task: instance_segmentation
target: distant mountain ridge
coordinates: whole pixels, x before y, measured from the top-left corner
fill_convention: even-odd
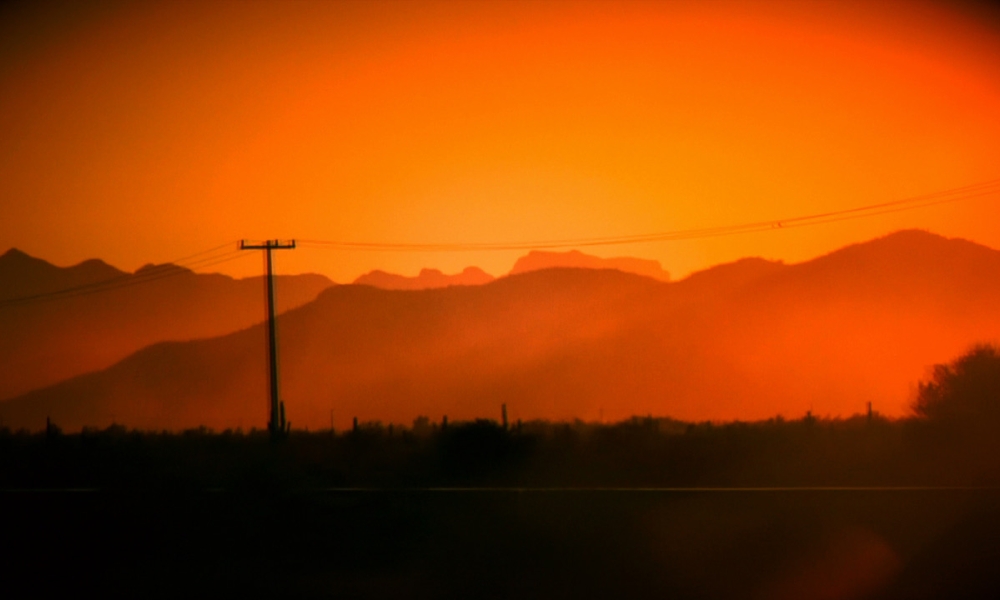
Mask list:
[[[474,285],[481,285],[492,282],[495,278],[477,267],[467,267],[460,274],[448,275],[437,269],[422,269],[416,277],[408,277],[379,270],[375,270],[357,278],[353,284],[368,285],[382,289],[397,290],[410,290],[433,289],[459,285],[463,286]]]
[[[658,261],[628,257],[602,258],[585,254],[577,249],[565,252],[537,251],[532,250],[527,255],[518,259],[509,274],[514,275],[544,269],[557,268],[615,269],[627,273],[631,273],[648,277],[661,281],[669,281],[669,273],[663,269]]]
[[[607,259],[585,254],[577,249],[565,252],[532,251],[518,259],[508,275],[514,275],[539,270],[557,268],[612,269],[648,277],[661,281],[669,281],[669,273],[663,269],[658,261],[628,257],[620,257]],[[495,278],[477,267],[467,267],[461,274],[447,275],[436,269],[423,268],[417,277],[411,277],[375,270],[357,278],[353,283],[386,289],[405,290],[435,289],[456,285],[482,285],[492,282]]]
[[[43,294],[122,277],[128,274],[96,259],[87,260],[70,267],[58,267],[43,260],[31,256],[15,248],[11,248],[0,257],[0,301],[32,295]]]
[[[556,268],[511,275],[482,286],[456,286],[412,294],[363,286],[336,286],[279,318],[282,394],[294,426],[328,427],[332,410],[339,427],[354,418],[408,423],[418,415],[464,419],[495,416],[504,403],[512,419],[618,419],[637,414],[667,415],[686,420],[767,418],[776,415],[847,415],[863,411],[867,401],[885,415],[905,415],[912,388],[932,364],[949,361],[976,342],[1000,339],[1000,252],[962,240],[950,240],[926,232],[903,231],[790,266],[754,258],[721,265],[673,283],[613,270]],[[267,417],[263,330],[258,326],[216,338],[152,345],[107,368],[0,403],[3,422],[41,428],[47,415],[66,428],[107,425],[111,418],[137,428],[262,427]]]
[[[105,368],[145,346],[165,340],[185,340],[223,335],[261,322],[264,318],[263,277],[238,280],[218,274],[198,274],[177,265],[147,265],[130,274],[98,260],[88,260],[70,267],[58,267],[13,248],[0,256],[0,373],[0,399],[12,397],[90,371]],[[321,291],[333,283],[320,275],[278,276],[278,309],[284,311],[314,299]]]

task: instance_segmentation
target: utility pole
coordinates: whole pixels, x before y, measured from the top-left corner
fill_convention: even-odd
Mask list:
[[[272,260],[272,250],[289,249],[294,249],[296,245],[295,240],[284,241],[278,240],[267,240],[257,243],[240,240],[240,250],[264,250],[266,261],[266,307],[268,327],[270,405],[270,418],[268,426],[272,441],[283,438],[290,429],[290,423],[286,423],[284,404],[279,401],[279,392],[277,354],[277,342],[275,312],[275,299]]]

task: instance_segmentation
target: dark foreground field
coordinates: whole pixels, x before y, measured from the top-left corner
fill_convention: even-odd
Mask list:
[[[317,491],[262,495],[246,492],[7,492],[2,495],[4,515],[3,588],[38,597],[89,594],[174,597],[216,595],[363,598],[577,598],[581,597],[754,598],[1000,598],[1000,492],[980,490],[609,491],[438,491]]]
[[[3,559],[0,566],[4,596],[113,595],[142,596],[217,595],[362,598],[566,598],[575,597],[760,598],[1000,598],[1000,461],[992,432],[954,431],[920,421],[887,421],[876,418],[828,421],[806,420],[722,425],[686,424],[664,419],[638,419],[612,425],[532,423],[504,428],[488,420],[442,427],[420,421],[405,431],[369,424],[345,433],[297,433],[275,444],[262,434],[191,432],[176,435],[129,432],[119,427],[71,435],[0,432],[0,499]]]

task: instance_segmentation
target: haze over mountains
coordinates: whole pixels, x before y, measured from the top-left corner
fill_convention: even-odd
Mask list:
[[[485,285],[414,291],[392,291],[357,285],[334,286],[279,319],[282,394],[293,426],[329,427],[331,414],[341,428],[353,418],[408,423],[418,415],[464,419],[496,416],[505,402],[512,418],[618,419],[637,414],[668,415],[683,419],[759,419],[781,414],[795,418],[805,413],[843,415],[862,412],[869,400],[880,413],[904,415],[916,384],[931,364],[949,361],[976,341],[1000,340],[1000,252],[962,240],[951,240],[921,231],[904,231],[792,266],[750,258],[667,283],[614,270],[548,269],[505,277]],[[4,423],[40,428],[48,416],[66,428],[108,425],[112,418],[133,428],[262,427],[266,419],[266,379],[263,330],[257,326],[216,338],[151,345],[111,367],[0,403]]]
[[[631,257],[602,258],[585,254],[576,249],[567,252],[531,251],[525,256],[517,260],[510,273],[512,275],[545,269],[564,268],[612,269],[644,276],[663,281],[669,281],[669,273],[663,269],[658,261]]]
[[[222,335],[263,321],[262,278],[235,280],[219,274],[197,274],[176,265],[147,265],[130,274],[94,258],[70,267],[59,267],[12,248],[0,256],[0,340],[0,401],[84,373],[104,368],[148,345],[163,341],[178,341]],[[358,278],[355,283],[390,289],[426,289],[462,285],[481,285],[495,278],[474,266],[457,275],[446,275],[435,269],[424,269],[416,278],[375,271]],[[278,276],[278,308],[280,313],[310,301],[333,282],[320,275]],[[586,262],[593,268],[602,268],[604,259],[573,253],[546,253],[548,264],[578,265]],[[620,266],[628,267],[631,260],[637,264],[658,263],[636,259],[613,259]],[[26,302],[10,301],[28,297]]]
[[[658,261],[629,257],[603,258],[585,254],[577,250],[571,250],[566,252],[532,251],[517,260],[509,274],[513,275],[545,269],[560,268],[613,269],[640,275],[663,281],[669,281],[669,273],[663,269]],[[447,275],[436,269],[423,269],[415,278],[376,270],[361,276],[354,281],[355,284],[369,285],[383,289],[400,289],[410,290],[442,288],[457,285],[482,285],[492,281],[496,278],[476,267],[467,267],[463,272],[453,275]]]
[[[167,340],[179,341],[217,336],[250,326],[264,319],[264,289],[262,276],[238,280],[219,274],[197,274],[175,265],[148,265],[130,274],[95,259],[69,267],[58,267],[12,248],[0,257],[0,377],[0,400],[88,372],[107,367],[149,344]],[[278,310],[284,311],[315,299],[319,292],[333,284],[327,277],[311,274],[279,277]],[[68,294],[50,294],[67,289],[76,290]],[[21,302],[11,300],[27,297],[32,299]]]
[[[416,277],[409,277],[378,270],[372,271],[356,279],[353,283],[361,285],[368,285],[383,289],[406,290],[431,289],[460,285],[481,285],[493,281],[495,278],[477,267],[468,267],[460,273],[453,275],[447,275],[436,269],[423,268]]]

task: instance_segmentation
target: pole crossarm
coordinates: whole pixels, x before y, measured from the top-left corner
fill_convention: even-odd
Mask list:
[[[259,241],[241,240],[239,248],[242,250],[261,250],[284,249],[296,249],[296,242],[293,238],[292,240],[269,240]]]
[[[295,249],[296,245],[295,240],[266,240],[262,242],[252,242],[241,239],[239,249],[244,250],[264,250],[266,261],[266,309],[268,328],[269,379],[270,401],[270,417],[268,425],[272,440],[282,439],[288,433],[290,426],[286,420],[284,404],[279,399],[276,320],[275,315],[275,293],[271,254],[273,250]]]

